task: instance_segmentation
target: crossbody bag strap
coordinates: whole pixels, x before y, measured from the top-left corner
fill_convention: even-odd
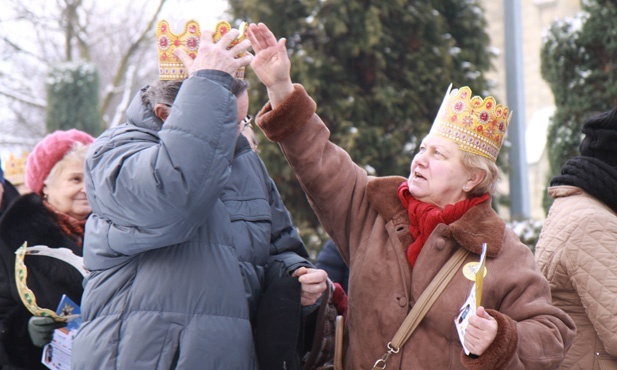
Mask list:
[[[468,256],[469,251],[463,248],[459,248],[446,263],[427,287],[420,296],[391,341],[387,345],[387,350],[385,354],[374,363],[373,370],[380,369],[385,369],[387,360],[394,354],[398,353],[400,349],[410,337],[428,311],[456,273]]]

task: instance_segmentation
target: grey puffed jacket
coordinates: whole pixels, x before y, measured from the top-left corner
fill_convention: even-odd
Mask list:
[[[301,266],[311,266],[306,251],[275,186],[258,155],[251,150],[245,138],[238,135],[236,98],[230,93],[232,78],[226,72],[200,71],[185,81],[174,103],[172,112],[164,124],[141,103],[141,93],[135,97],[127,113],[128,122],[105,132],[93,144],[86,161],[87,193],[93,212],[86,226],[84,261],[91,274],[86,280],[82,308],[84,322],[75,339],[73,347],[72,369],[206,369],[245,370],[258,369],[250,321],[264,287],[266,266],[274,264],[282,271],[289,272]]]

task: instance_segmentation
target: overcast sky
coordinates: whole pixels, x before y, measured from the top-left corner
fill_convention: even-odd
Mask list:
[[[222,14],[228,9],[228,2],[225,0],[168,0],[162,12],[162,19],[167,19],[174,32],[180,32],[187,20],[194,19],[198,21],[202,29],[210,28],[213,29],[216,23],[220,20],[231,21]]]

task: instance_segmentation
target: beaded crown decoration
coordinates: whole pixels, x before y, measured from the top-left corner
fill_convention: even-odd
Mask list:
[[[18,292],[24,306],[35,316],[44,316],[53,318],[56,321],[66,321],[66,319],[59,317],[52,309],[40,308],[37,304],[34,293],[28,288],[26,283],[27,277],[27,269],[24,263],[24,259],[26,252],[26,242],[16,251],[15,268],[15,276]]]
[[[24,261],[25,256],[31,254],[36,254],[53,257],[62,260],[76,268],[84,277],[89,273],[83,266],[83,259],[73,254],[72,251],[66,248],[50,248],[41,245],[28,248],[26,241],[15,252],[15,277],[18,294],[25,307],[35,316],[41,316],[50,317],[59,322],[67,322],[70,318],[70,312],[63,311],[60,315],[48,308],[42,308],[38,306],[34,292],[27,286],[27,280],[28,272],[27,267]]]
[[[186,22],[183,33],[177,34],[173,33],[170,29],[169,23],[165,20],[160,20],[157,25],[156,35],[159,65],[159,76],[160,80],[177,80],[186,79],[188,75],[183,63],[172,52],[177,48],[183,48],[191,58],[195,58],[198,50],[201,33],[198,22],[194,20],[190,20]],[[226,21],[219,21],[216,26],[212,41],[216,42],[233,27]],[[247,37],[246,31],[249,25],[243,21],[239,28],[240,34],[231,44],[230,48]],[[241,67],[236,73],[235,77],[240,79],[244,78],[245,67]]]
[[[184,31],[179,34],[173,33],[170,29],[169,23],[165,20],[160,20],[157,25],[156,35],[159,63],[159,75],[161,80],[175,80],[184,79],[188,77],[187,73],[183,64],[172,52],[177,48],[182,48],[194,59],[196,56],[199,46],[199,42],[201,33],[198,22],[194,20],[190,20],[185,24]]]
[[[507,107],[497,103],[491,95],[485,98],[478,96],[473,96],[471,89],[467,86],[452,90],[450,85],[429,133],[435,134],[450,140],[458,144],[460,150],[480,155],[490,159],[495,162],[504,140],[507,128],[511,118],[511,113]]]
[[[4,174],[5,178],[10,181],[14,185],[22,185],[25,181],[25,170],[26,160],[29,153],[27,151],[22,153],[21,157],[18,157],[11,154],[8,160],[5,165]]]

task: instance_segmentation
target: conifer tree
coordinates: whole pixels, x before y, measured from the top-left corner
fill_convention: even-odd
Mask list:
[[[98,110],[98,90],[99,84],[98,73],[93,64],[85,62],[65,62],[52,69],[46,80],[46,86],[48,102],[46,110],[46,124],[48,133],[57,130],[66,130],[74,128],[87,132],[96,137],[102,130],[100,116]]]
[[[551,26],[544,39],[541,54],[541,74],[548,83],[555,97],[556,110],[548,129],[547,142],[550,170],[549,179],[559,173],[562,166],[569,158],[580,155],[579,146],[582,139],[582,125],[585,119],[591,115],[613,108],[617,103],[617,63],[614,56],[617,55],[617,1],[590,0],[582,2],[582,12],[573,17],[555,21]],[[545,193],[544,206],[547,210],[552,201]]]
[[[403,0],[389,1],[355,0],[230,0],[236,21],[264,22],[278,37],[285,37],[292,64],[292,80],[304,86],[317,103],[317,112],[331,130],[331,140],[348,151],[352,158],[372,175],[395,175],[408,176],[410,161],[421,138],[428,132],[449,84],[455,87],[469,85],[476,94],[486,94],[488,85],[483,75],[490,67],[489,37],[486,33],[483,12],[476,0],[419,1]],[[261,141],[261,154],[300,230],[314,236],[319,234],[319,225],[291,171],[277,146]],[[267,100],[266,91],[248,70],[248,76],[252,81],[251,95],[252,107],[256,112]]]

